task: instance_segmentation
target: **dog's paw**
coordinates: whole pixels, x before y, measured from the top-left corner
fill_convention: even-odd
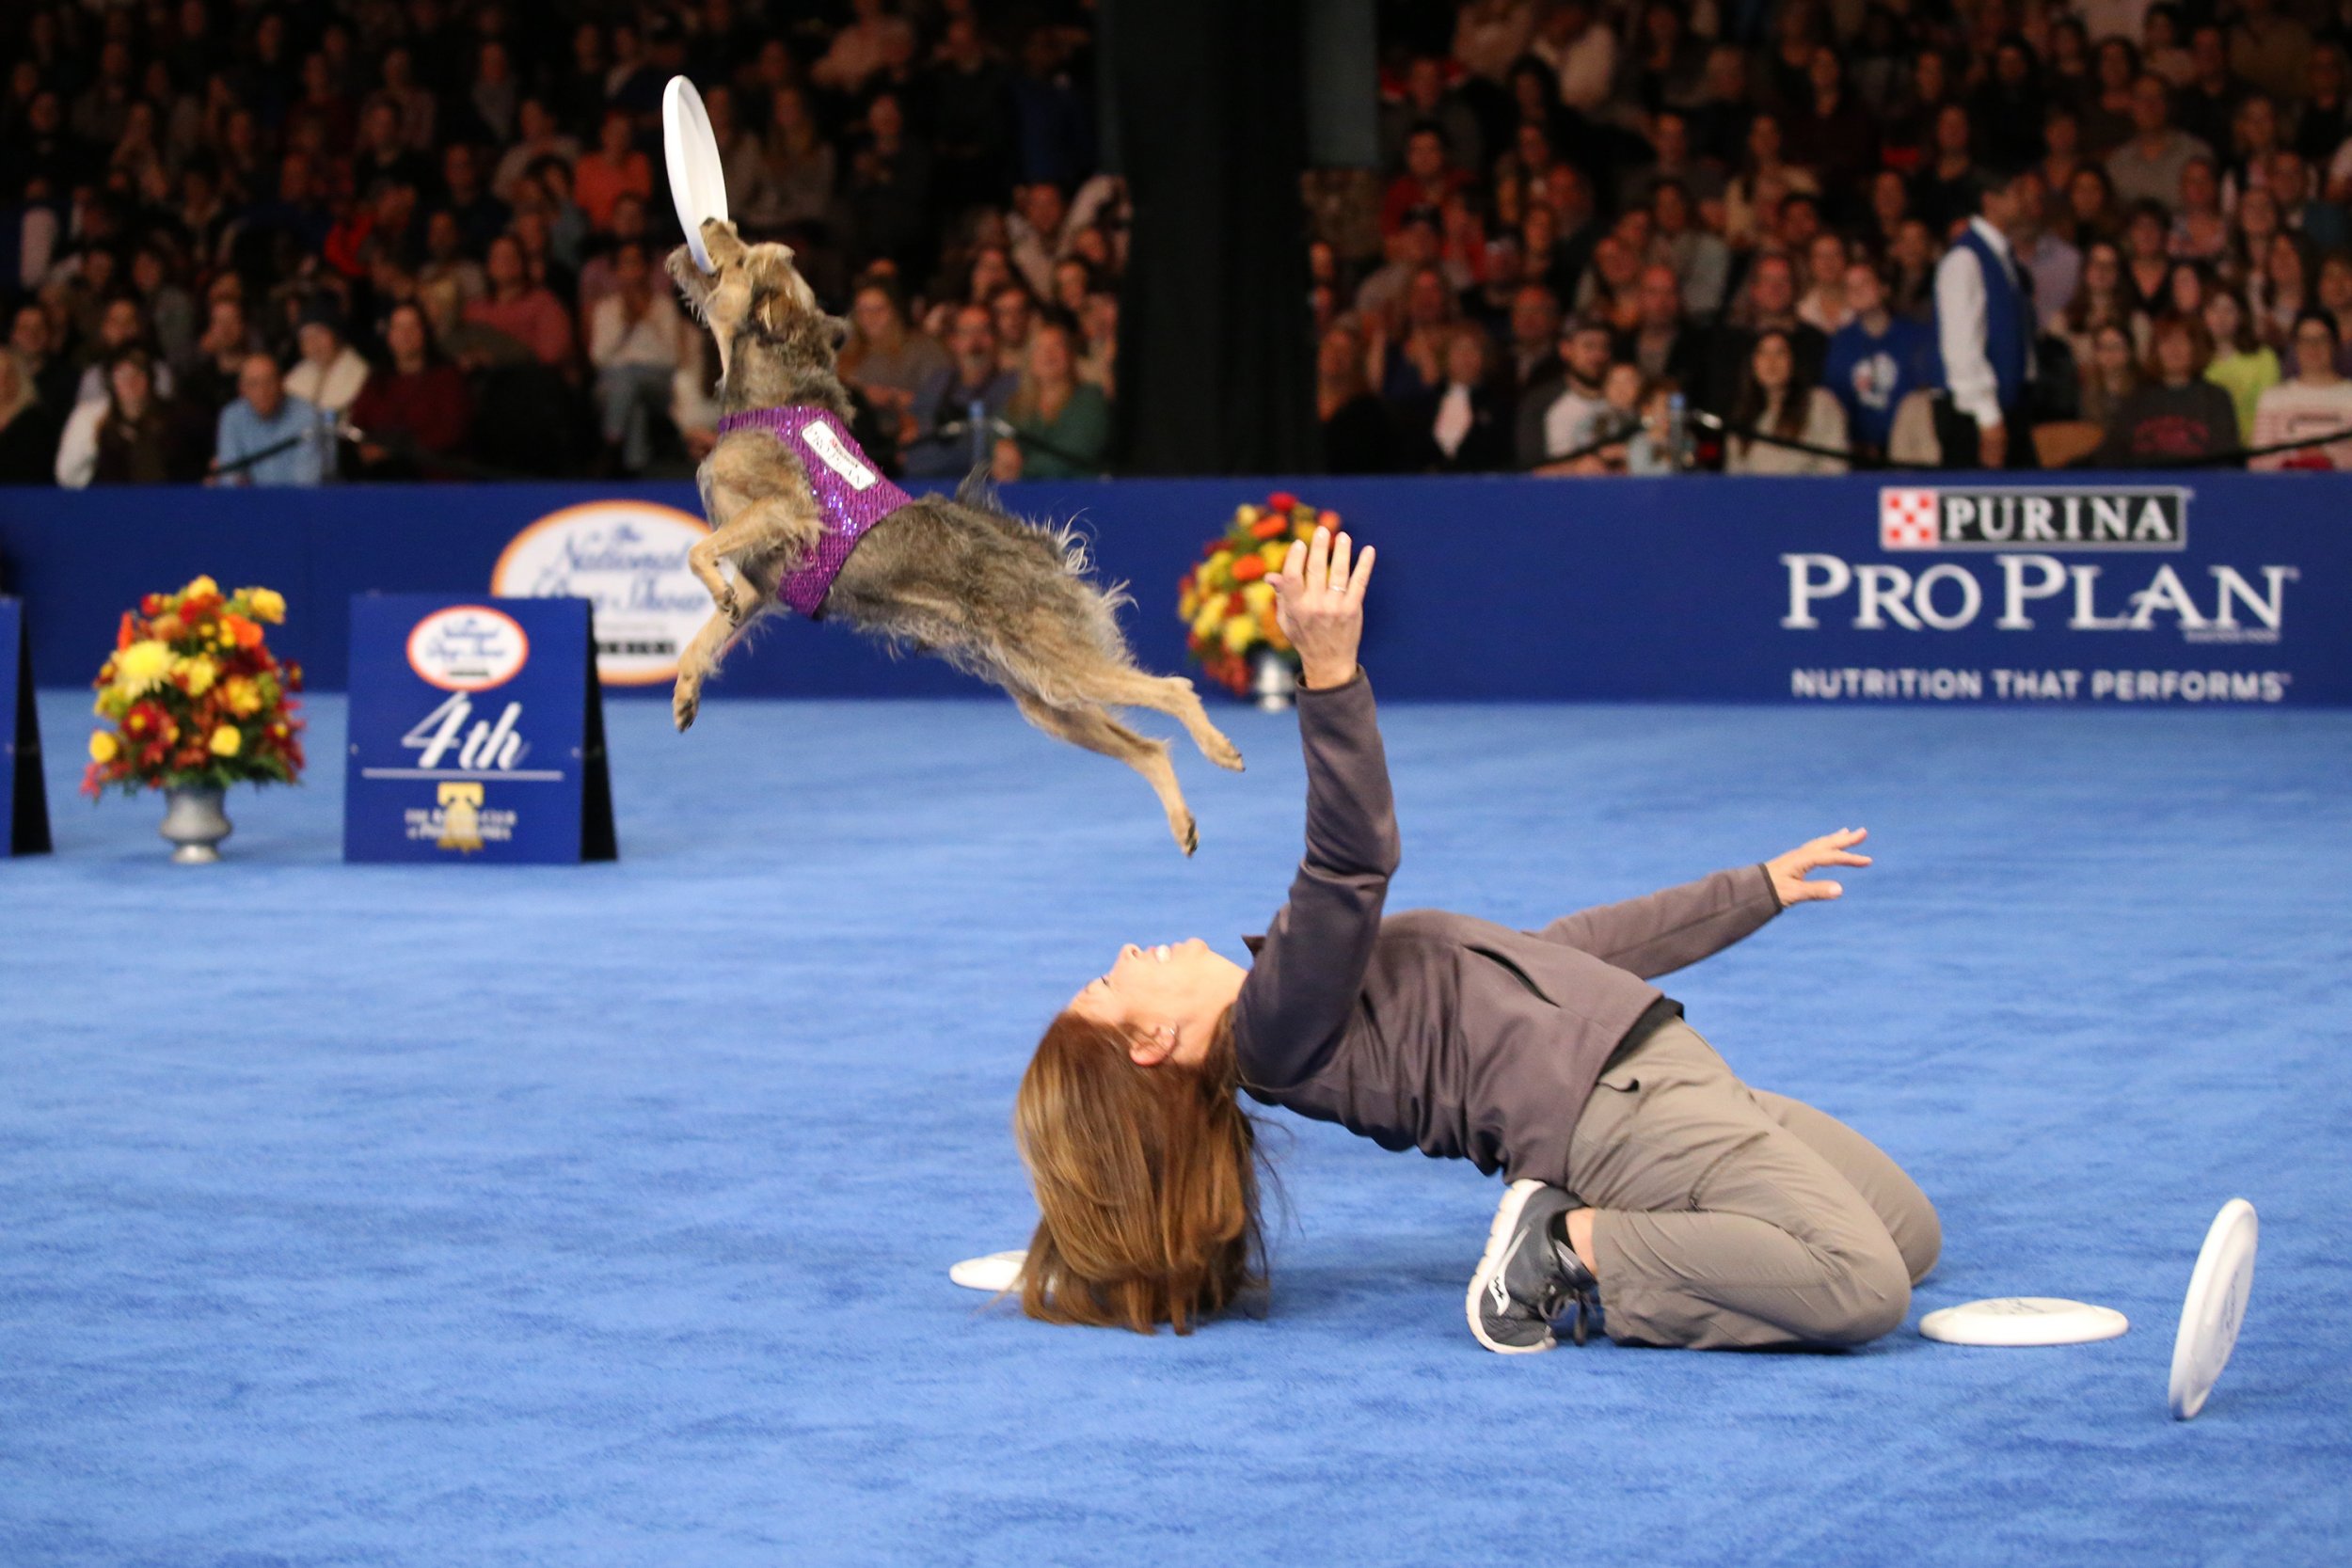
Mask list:
[[[696,720],[699,708],[699,693],[681,684],[674,693],[673,714],[676,731],[683,733],[690,729]]]
[[[1176,840],[1183,853],[1188,858],[1194,855],[1198,847],[1199,838],[1197,824],[1188,814],[1179,821],[1171,823]]]
[[[745,613],[741,595],[734,583],[725,583],[714,595],[716,609],[734,627],[740,628]]]
[[[1229,738],[1218,733],[1212,732],[1211,738],[1201,744],[1201,749],[1205,757],[1219,768],[1238,772],[1245,769],[1243,755]]]

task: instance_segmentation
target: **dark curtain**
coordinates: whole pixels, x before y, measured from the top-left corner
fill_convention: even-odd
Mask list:
[[[1304,0],[1103,0],[1100,19],[1109,114],[1135,212],[1121,305],[1118,426],[1121,472],[1146,474],[1292,473],[1319,467],[1301,173],[1306,164],[1306,109],[1301,86]]]

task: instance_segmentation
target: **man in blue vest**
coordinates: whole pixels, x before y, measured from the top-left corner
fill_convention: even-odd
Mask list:
[[[2010,240],[2025,207],[2019,185],[2030,171],[2003,171],[1986,182],[1979,190],[1979,210],[1954,240],[1937,268],[1934,289],[1937,335],[1950,402],[1961,418],[1948,423],[1959,433],[1973,428],[1977,437],[1975,459],[1947,439],[1946,467],[2030,467],[2034,463],[2028,431],[2011,431],[2026,413],[2028,386],[2033,379],[2036,324],[2029,274],[2019,265]]]

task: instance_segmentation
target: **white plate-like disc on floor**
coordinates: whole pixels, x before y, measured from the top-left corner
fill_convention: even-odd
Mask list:
[[[723,167],[703,101],[691,82],[683,75],[672,77],[665,89],[662,110],[667,170],[677,215],[692,258],[706,273],[715,270],[701,235],[701,223],[707,218],[728,219],[729,213]]]
[[[1009,1250],[960,1261],[950,1268],[949,1276],[953,1283],[970,1289],[992,1292],[1002,1292],[1017,1287],[1026,1250]]]
[[[2010,1297],[1980,1300],[1931,1312],[1922,1319],[1918,1332],[1928,1338],[1962,1345],[2021,1347],[2083,1343],[2117,1338],[2126,1333],[2130,1323],[2122,1311],[2064,1298]]]
[[[2259,1229],[2255,1209],[2241,1197],[2225,1204],[2210,1227],[2193,1270],[2179,1325],[2170,1370],[2169,1402],[2173,1418],[2186,1420],[2199,1413],[2231,1356],[2241,1327],[2250,1290]]]

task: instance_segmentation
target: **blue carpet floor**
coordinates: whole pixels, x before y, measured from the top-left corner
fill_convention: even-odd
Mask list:
[[[1947,1250],[1913,1313],[1987,1294],[2074,1294],[2129,1313],[2126,1338],[2076,1350],[1961,1351],[1900,1333],[1857,1354],[1736,1356],[1594,1348],[1507,1360],[1474,1348],[1459,1306],[1498,1189],[1474,1174],[1294,1121],[1274,1137],[1288,1197],[1270,1314],[1178,1339],[1042,1327],[946,1283],[953,1259],[1024,1242],[1033,1212],[1007,1132],[1012,1086],[1041,1022],[1119,942],[1203,934],[1232,954],[1279,899],[1298,845],[1300,767],[1289,721],[1231,711],[1248,776],[1185,764],[1204,846],[1183,863],[1142,784],[1113,765],[1049,744],[997,704],[716,704],[683,740],[652,703],[612,705],[622,862],[585,869],[346,868],[338,863],[340,705],[314,703],[311,787],[234,797],[230,864],[194,872],[165,863],[154,801],[70,798],[85,701],[47,697],[59,853],[0,867],[0,1564],[29,1565],[986,1563],[2334,1564],[2352,1557],[2352,1171],[2351,715],[1402,707],[1387,715],[1406,851],[1392,908],[1448,905],[1526,924],[1866,823],[1880,859],[1841,905],[1803,909],[1673,985],[1695,1022],[1753,1082],[1819,1102],[1894,1151],[1942,1206]],[[2176,1311],[2204,1225],[2232,1195],[2262,1210],[2261,1270],[2238,1356],[2200,1420],[2169,1422],[2163,1398]]]

